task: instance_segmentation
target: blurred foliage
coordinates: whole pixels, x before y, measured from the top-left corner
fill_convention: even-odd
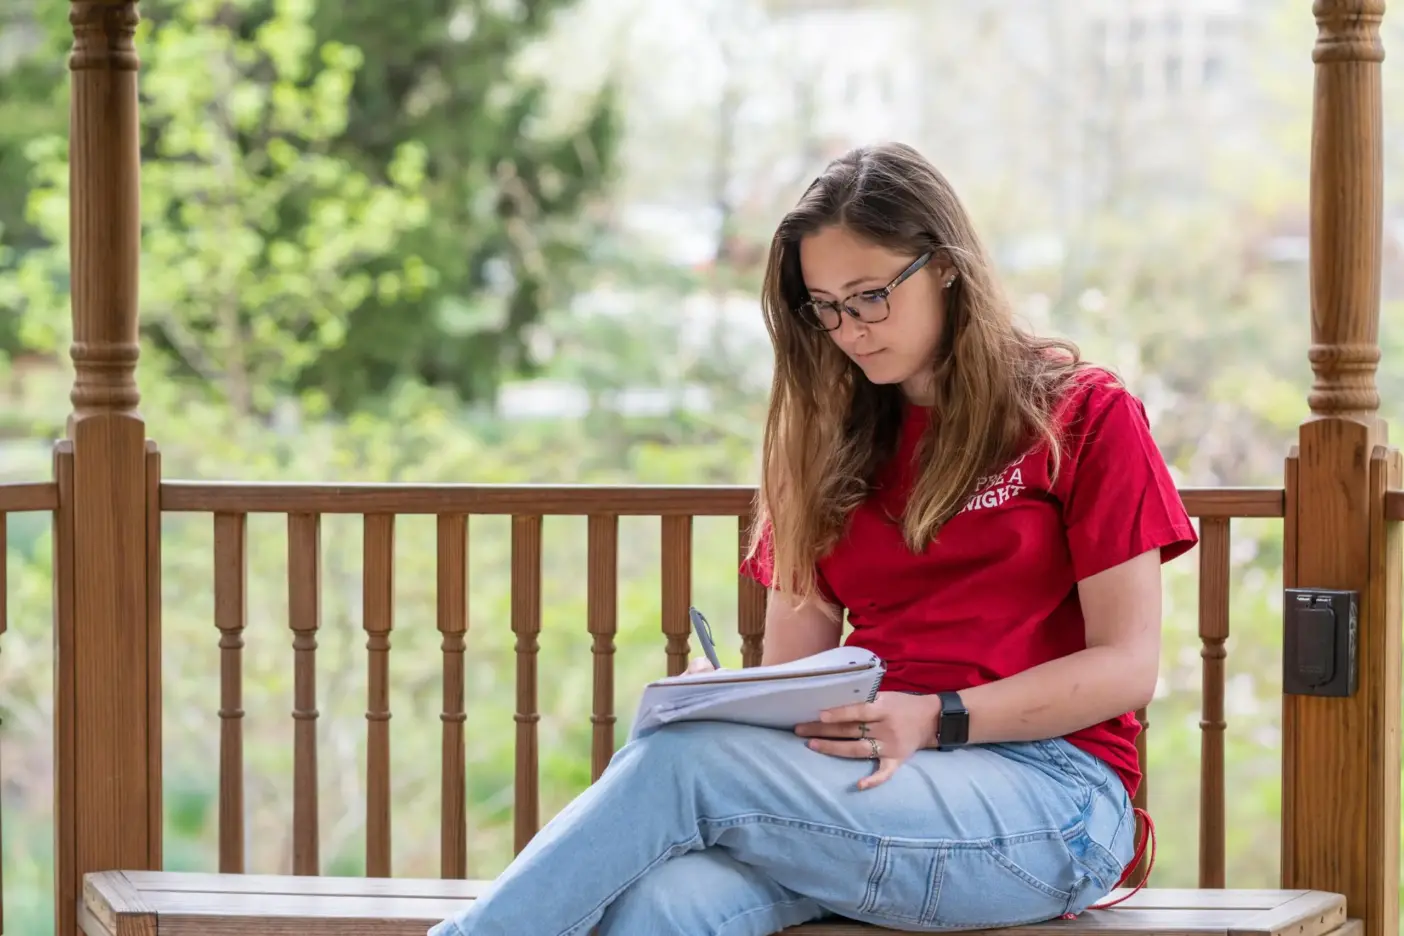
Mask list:
[[[374,406],[377,395],[404,379],[448,387],[467,400],[490,397],[500,380],[531,369],[526,340],[545,309],[570,297],[597,229],[591,210],[612,175],[618,109],[610,80],[584,90],[518,64],[521,52],[546,35],[576,0],[346,2],[330,5],[300,0],[143,0],[141,29],[147,269],[161,268],[169,279],[149,284],[154,305],[143,326],[154,341],[179,352],[183,376],[243,407],[264,387],[257,356],[306,347],[307,355],[281,361],[278,379],[301,390],[314,389],[341,413]],[[61,304],[65,296],[60,201],[26,198],[26,179],[62,176],[66,99],[67,0],[31,0],[13,18],[39,34],[40,44],[14,68],[0,68],[0,268],[8,255],[24,263]],[[14,297],[0,297],[0,352],[46,351],[46,335],[18,331]],[[307,262],[318,268],[309,293],[293,294],[282,272]],[[231,270],[259,270],[263,289],[231,297]],[[316,343],[291,346],[268,333],[285,328],[300,339],[313,332]],[[289,308],[264,318],[248,311],[273,297]]]
[[[209,24],[219,7],[190,3],[154,30],[148,21],[138,38],[144,51],[144,127],[153,156],[143,167],[142,317],[147,331],[162,350],[168,376],[195,392],[207,390],[243,417],[269,412],[275,399],[292,391],[307,368],[346,342],[348,316],[370,296],[419,295],[433,277],[420,257],[402,255],[376,276],[366,271],[372,262],[394,255],[401,236],[426,224],[425,149],[415,142],[398,146],[384,184],[375,182],[329,151],[331,142],[345,132],[348,96],[362,58],[358,49],[334,43],[316,44],[303,3],[285,2],[247,38]],[[30,350],[53,353],[69,327],[67,153],[60,138],[43,138],[28,147],[34,166],[29,216],[50,245],[25,252],[0,300],[21,312],[20,338]],[[192,79],[215,63],[209,81]]]

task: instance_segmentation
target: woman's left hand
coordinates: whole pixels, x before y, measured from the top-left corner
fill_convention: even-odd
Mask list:
[[[878,769],[859,783],[859,789],[870,789],[886,781],[914,752],[936,744],[936,728],[940,711],[939,696],[880,691],[873,701],[838,707],[821,712],[821,721],[799,724],[795,729],[797,735],[812,738],[808,746],[815,751],[841,757],[878,760]]]

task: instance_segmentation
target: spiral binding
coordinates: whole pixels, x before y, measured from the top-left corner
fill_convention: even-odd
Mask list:
[[[870,703],[874,702],[879,692],[883,676],[885,673],[886,667],[885,660],[877,659],[877,669],[866,702]]]

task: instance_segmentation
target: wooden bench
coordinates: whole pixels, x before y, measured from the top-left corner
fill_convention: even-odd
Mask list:
[[[430,926],[453,913],[480,892],[487,882],[456,880],[286,876],[116,871],[86,875],[78,917],[85,936],[424,936]],[[1167,936],[1183,934],[1234,936],[1362,936],[1362,922],[1348,917],[1342,895],[1306,890],[1203,890],[1146,888],[1112,909],[1086,912],[1078,918],[1003,930],[1020,936],[1069,935],[1087,930],[1101,936]],[[889,931],[851,923],[831,922],[792,927],[784,932],[812,936],[870,936]]]

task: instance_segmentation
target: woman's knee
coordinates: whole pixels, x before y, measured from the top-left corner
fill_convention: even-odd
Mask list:
[[[710,772],[728,776],[774,753],[773,748],[786,741],[795,742],[795,737],[786,733],[745,725],[704,721],[669,724],[642,738],[631,741],[616,753],[614,762],[630,762],[647,771],[672,776]]]

